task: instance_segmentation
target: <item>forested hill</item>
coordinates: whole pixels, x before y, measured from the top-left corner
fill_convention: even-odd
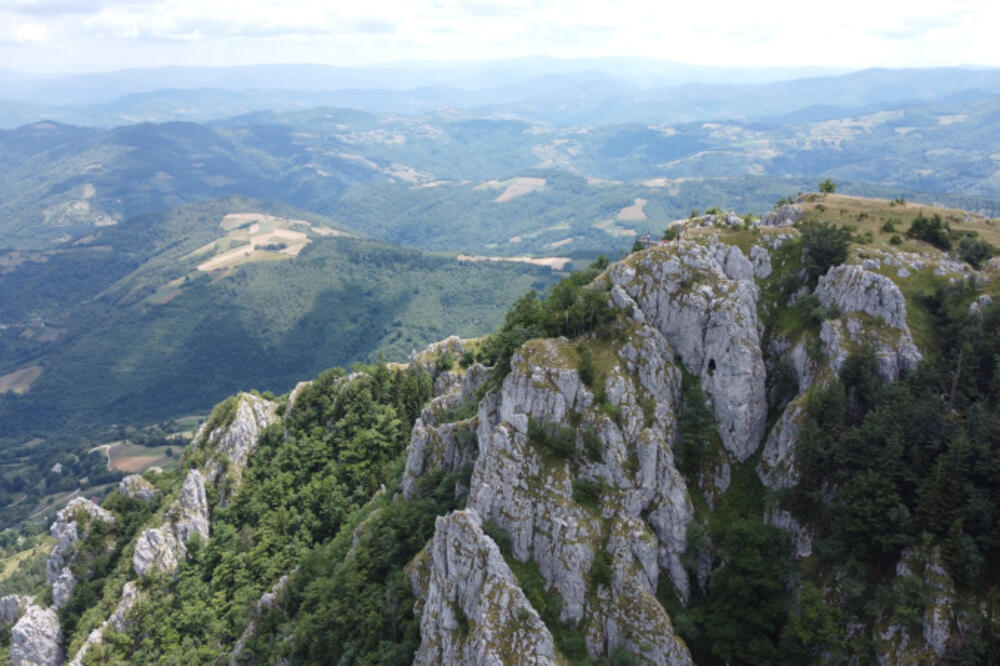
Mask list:
[[[127,477],[108,497],[74,500],[56,517],[53,549],[29,551],[0,606],[9,658],[40,663],[201,663],[488,664],[636,664],[989,663],[1000,636],[997,594],[1000,502],[1000,337],[998,232],[992,220],[958,211],[825,193],[805,195],[757,219],[719,212],[680,221],[615,264],[602,259],[548,289],[519,297],[494,333],[478,340],[447,338],[402,363],[329,370],[280,397],[241,393],[218,404],[175,470]]]

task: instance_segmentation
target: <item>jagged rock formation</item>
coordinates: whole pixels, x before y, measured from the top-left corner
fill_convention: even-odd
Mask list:
[[[255,445],[261,431],[269,425],[278,421],[276,413],[277,405],[273,402],[249,393],[242,393],[237,396],[237,405],[235,415],[230,423],[221,425],[209,433],[199,432],[195,439],[197,443],[213,453],[203,471],[208,482],[215,483],[224,471],[234,485],[238,484],[250,453]],[[225,497],[220,497],[221,501],[225,502]]]
[[[82,498],[75,498],[64,508],[58,512],[56,520],[50,527],[50,531],[57,541],[46,564],[46,576],[52,592],[53,604],[56,609],[60,608],[68,601],[77,582],[69,566],[76,554],[79,541],[86,537],[87,529],[92,520],[112,524],[116,522],[115,517],[89,500]]]
[[[29,599],[23,602],[21,615],[11,630],[11,645],[9,654],[13,665],[56,666],[63,663],[62,634],[55,608],[43,608]]]
[[[186,555],[186,544],[195,534],[206,540],[209,536],[209,521],[208,506],[205,493],[205,479],[199,470],[195,469],[189,472],[184,481],[180,496],[168,509],[163,526],[146,530],[138,539],[133,556],[133,567],[136,574],[145,575],[154,569],[164,571],[173,571]]]
[[[760,223],[765,226],[781,227],[790,226],[803,219],[804,213],[800,207],[793,204],[785,204],[767,213],[761,218]]]
[[[428,546],[411,564],[409,572],[418,601],[415,610],[420,615],[422,641],[414,660],[418,665],[455,664],[528,664],[540,666],[558,664],[552,636],[522,591],[495,543],[483,533],[480,518],[474,510],[465,510],[437,518],[434,537]]]
[[[474,440],[475,418],[470,418],[448,423],[438,423],[439,419],[450,411],[458,409],[474,400],[477,393],[488,378],[490,372],[479,363],[469,368],[452,390],[433,399],[423,411],[414,425],[401,487],[404,496],[408,498],[413,496],[418,479],[426,469],[443,469],[447,471],[455,471],[473,462],[477,453]]]
[[[237,396],[236,410],[231,421],[208,432],[204,425],[197,434],[194,443],[208,452],[207,460],[201,468],[191,469],[186,475],[178,497],[167,508],[161,525],[144,530],[136,539],[132,560],[133,571],[141,577],[155,570],[172,573],[187,554],[187,543],[195,536],[207,540],[210,536],[210,509],[206,491],[207,478],[234,491],[238,486],[243,470],[262,430],[278,420],[275,403],[251,394],[242,393]],[[72,660],[72,664],[81,664],[83,657],[91,647],[102,642],[104,633],[109,629],[123,632],[127,614],[139,599],[139,589],[132,580],[125,584],[115,612],[96,629],[91,632]],[[142,486],[133,481],[128,484],[129,489]],[[218,501],[223,502],[226,496],[222,495]]]
[[[140,475],[134,474],[124,477],[119,484],[119,491],[123,496],[148,502],[159,496],[160,492],[148,481]]]
[[[698,243],[685,241],[670,247],[657,247],[613,266],[608,274],[613,284],[620,285],[680,357],[685,366],[700,378],[702,386],[712,399],[723,443],[735,460],[742,462],[757,448],[766,427],[767,407],[764,385],[766,372],[761,349],[760,332],[762,328],[757,312],[757,289],[753,282],[753,266],[736,246],[718,246],[713,250]]]
[[[836,373],[850,353],[866,345],[874,348],[882,376],[888,381],[896,380],[903,371],[914,369],[922,356],[914,344],[907,324],[906,303],[901,291],[890,279],[855,265],[843,265],[832,268],[820,280],[815,293],[824,308],[834,308],[843,315],[837,319],[823,322],[820,337],[824,346],[824,351]],[[881,320],[886,326],[873,326],[871,320]]]

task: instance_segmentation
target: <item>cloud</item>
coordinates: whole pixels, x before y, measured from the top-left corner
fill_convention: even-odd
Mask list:
[[[35,16],[56,16],[68,14],[95,14],[103,10],[106,4],[105,0],[0,0],[0,10],[17,14]]]
[[[894,40],[906,40],[921,37],[933,31],[958,25],[962,18],[961,14],[948,17],[913,17],[905,19],[896,26],[889,29],[872,31],[875,35]]]
[[[399,24],[395,22],[385,19],[376,17],[360,17],[349,20],[345,25],[345,31],[368,34],[391,34],[397,31]]]

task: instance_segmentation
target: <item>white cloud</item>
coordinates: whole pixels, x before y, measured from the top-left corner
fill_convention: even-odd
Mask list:
[[[776,0],[754,3],[714,0],[686,3],[575,0],[370,0],[364,3],[258,0],[0,0],[0,25],[6,25],[6,45],[0,54],[7,68],[106,69],[121,66],[177,63],[226,65],[246,62],[307,61],[345,65],[404,60],[466,60],[538,55],[565,57],[636,55],[707,65],[743,65],[916,66],[972,63],[1000,65],[991,33],[1000,22],[1000,7],[984,0],[959,0],[949,3],[926,0],[843,0],[833,5]]]

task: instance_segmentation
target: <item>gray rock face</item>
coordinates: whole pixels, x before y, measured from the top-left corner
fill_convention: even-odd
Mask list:
[[[655,599],[660,570],[665,569],[683,598],[689,594],[687,576],[679,560],[686,547],[686,530],[693,516],[685,482],[673,463],[672,443],[676,429],[674,409],[679,391],[680,373],[673,364],[674,352],[661,334],[652,327],[637,322],[627,340],[615,351],[615,366],[604,375],[603,394],[617,417],[608,417],[570,362],[577,358],[576,346],[563,339],[530,341],[514,355],[511,372],[500,387],[479,405],[477,438],[479,453],[473,473],[468,507],[501,527],[511,539],[512,555],[519,560],[533,559],[548,584],[563,600],[561,620],[580,624],[591,655],[601,655],[606,647],[656,646],[642,656],[665,664],[688,656],[682,642],[674,639],[669,618]],[[528,437],[529,421],[554,427],[580,423],[573,431],[579,453],[572,467],[567,459],[555,458]],[[614,557],[615,583],[588,594],[593,587],[588,573],[601,549],[607,547]],[[603,487],[599,512],[583,507],[572,498],[576,480],[584,478]],[[584,434],[602,442],[603,452],[596,456],[584,447]],[[640,309],[621,291],[619,307],[632,306],[634,316]],[[612,534],[604,534],[604,525],[612,525]]]
[[[906,322],[906,303],[901,291],[890,279],[855,266],[842,265],[830,269],[819,281],[816,294],[822,306],[839,310],[842,315],[839,319],[823,321],[820,336],[824,353],[830,360],[831,368],[837,373],[850,353],[865,347],[872,348],[878,361],[881,375],[887,381],[895,381],[903,372],[914,369],[923,357],[914,343]]]
[[[762,226],[768,226],[781,227],[790,226],[802,219],[804,215],[802,211],[798,206],[791,204],[785,204],[765,214],[760,221]]]
[[[800,423],[804,415],[804,401],[800,398],[788,406],[770,432],[756,470],[759,477],[764,485],[774,490],[792,487],[798,482],[798,473],[795,466],[795,450],[798,444]]]
[[[520,588],[495,543],[483,533],[480,518],[474,510],[464,510],[437,518],[434,537],[424,552],[416,558],[410,569],[410,575],[417,601],[415,610],[420,616],[421,644],[413,662],[418,665],[457,664],[483,665],[490,664],[554,665],[558,663],[552,636]]]
[[[835,308],[844,314],[862,312],[872,317],[881,319],[890,326],[901,330],[906,328],[906,306],[904,297],[897,286],[888,278],[855,265],[841,265],[832,268],[819,279],[815,294],[824,308]]]
[[[772,267],[770,254],[766,248],[758,245],[753,245],[750,249],[750,261],[752,262],[754,271],[754,277],[758,279],[767,279],[772,273]]]
[[[250,454],[255,447],[260,433],[269,425],[278,421],[276,410],[277,405],[273,402],[248,393],[242,393],[237,396],[238,403],[235,417],[229,425],[220,427],[209,433],[201,445],[213,452],[213,461],[206,466],[206,474],[210,482],[215,482],[224,469],[236,486],[238,484]]]
[[[437,362],[440,355],[446,352],[452,356],[453,360],[458,361],[462,356],[464,349],[462,340],[457,336],[450,336],[444,340],[433,343],[422,351],[412,353],[409,359],[411,366],[417,366],[434,375],[438,376]],[[450,390],[450,386],[444,386],[442,391],[435,391],[435,395],[439,395]]]
[[[124,477],[119,484],[119,491],[123,496],[148,502],[156,498],[161,493],[152,484],[140,475],[134,474]]]
[[[7,627],[13,625],[22,615],[26,606],[31,599],[14,594],[10,594],[0,597],[0,625]]]
[[[765,371],[760,342],[761,325],[757,313],[757,288],[752,282],[753,266],[735,246],[725,252],[725,263],[719,264],[717,252],[696,243],[683,241],[669,247],[657,247],[613,266],[608,273],[613,283],[621,286],[643,311],[647,320],[660,331],[689,370],[699,376],[703,387],[712,400],[724,446],[736,460],[743,461],[755,451],[764,435],[767,413]]]
[[[477,363],[469,368],[461,380],[455,383],[451,391],[432,400],[415,423],[411,435],[401,487],[404,497],[411,498],[416,490],[420,477],[431,471],[439,469],[454,471],[474,461],[477,453],[475,442],[475,418],[448,423],[439,423],[441,415],[447,410],[458,408],[470,401],[474,401],[476,393],[489,377],[489,370]]]
[[[63,663],[62,634],[58,617],[55,608],[43,608],[30,602],[24,607],[24,612],[11,630],[11,644],[9,656],[14,666],[26,665],[49,666],[56,666]]]
[[[148,529],[142,533],[137,541],[133,557],[133,569],[139,575],[144,575],[152,570],[173,571],[186,555],[186,542],[195,535],[207,540],[209,536],[209,519],[208,506],[205,493],[205,479],[199,470],[193,469],[185,477],[180,496],[169,508],[163,526]]]
[[[76,498],[56,514],[56,521],[50,526],[50,533],[57,539],[46,565],[46,574],[48,582],[51,587],[54,606],[58,609],[68,601],[77,582],[70,568],[78,549],[79,542],[87,537],[89,522],[97,520],[110,524],[115,524],[116,520],[114,516],[91,501],[83,498]]]

